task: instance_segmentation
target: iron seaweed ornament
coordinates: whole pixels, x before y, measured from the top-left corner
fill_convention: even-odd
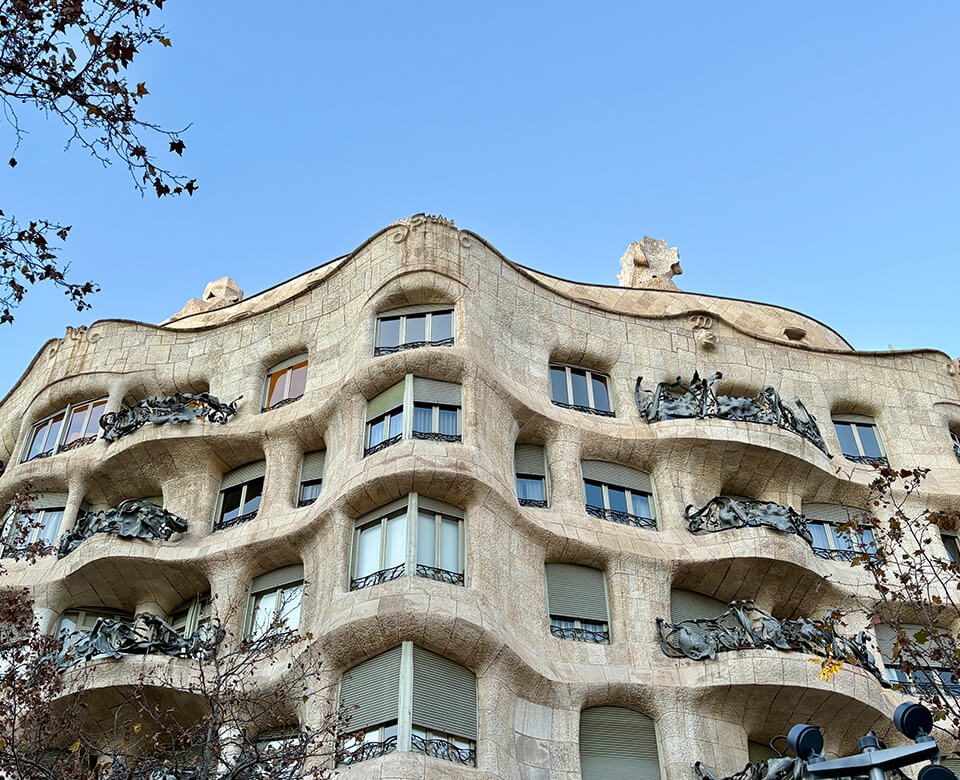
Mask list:
[[[696,535],[746,527],[754,527],[765,526],[781,532],[797,535],[813,547],[813,539],[803,516],[795,510],[772,502],[738,499],[726,496],[717,496],[709,501],[705,506],[694,512],[691,504],[684,509],[684,516],[688,523],[688,530]]]
[[[242,396],[229,404],[224,404],[215,396],[203,393],[179,393],[163,398],[155,396],[148,397],[128,409],[104,414],[100,420],[100,426],[103,430],[103,438],[110,443],[137,430],[147,423],[161,425],[170,423],[175,424],[189,423],[197,419],[219,424],[226,424],[237,412],[238,404]]]
[[[186,520],[152,503],[135,499],[128,499],[113,508],[94,513],[81,513],[73,529],[62,536],[58,549],[58,557],[62,558],[72,552],[86,539],[98,533],[112,534],[127,539],[135,538],[168,541],[173,533],[184,533],[189,525]]]
[[[715,618],[686,620],[671,624],[658,617],[656,622],[660,645],[665,655],[672,658],[689,658],[695,660],[714,660],[719,652],[765,648],[806,653],[826,658],[840,659],[861,667],[872,675],[885,687],[889,686],[867,646],[865,632],[861,632],[853,639],[840,636],[827,622],[804,618],[780,620],[748,600],[730,602],[727,610]]]
[[[798,769],[802,772],[801,759],[794,757],[782,756],[765,761],[749,763],[741,771],[723,778],[719,779],[710,767],[697,760],[694,766],[695,780],[790,780],[797,776]]]
[[[703,380],[695,370],[689,386],[684,385],[679,376],[675,382],[660,382],[653,391],[642,389],[642,377],[638,377],[635,389],[636,404],[641,415],[648,423],[679,418],[714,418],[774,425],[802,436],[819,448],[826,456],[831,457],[813,415],[808,412],[799,398],[795,399],[797,412],[784,404],[777,391],[771,386],[767,386],[754,398],[735,396],[716,395],[712,387],[723,377],[719,371]]]

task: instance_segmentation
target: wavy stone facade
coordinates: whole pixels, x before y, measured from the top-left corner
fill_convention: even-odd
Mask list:
[[[748,761],[748,742],[766,742],[798,721],[824,724],[829,752],[848,751],[869,727],[889,735],[889,716],[902,697],[859,668],[847,668],[826,683],[807,654],[759,648],[722,653],[710,662],[666,657],[658,643],[657,618],[670,618],[672,590],[683,589],[722,600],[747,599],[778,617],[816,617],[847,602],[864,582],[846,563],[817,556],[803,539],[761,525],[696,536],[688,530],[685,509],[731,494],[801,509],[807,503],[862,506],[873,471],[843,458],[831,417],[854,414],[874,418],[893,466],[929,466],[924,496],[931,509],[958,507],[960,468],[949,433],[960,425],[960,367],[939,351],[856,353],[836,332],[801,314],[770,306],[661,289],[613,288],[566,282],[511,263],[480,237],[445,220],[421,216],[389,226],[346,256],[248,299],[157,325],[108,319],[48,342],[0,405],[0,499],[29,483],[42,493],[65,494],[62,534],[72,529],[83,505],[102,510],[127,500],[161,496],[164,509],[189,522],[187,532],[164,541],[93,534],[62,559],[50,555],[32,566],[13,559],[5,583],[31,586],[45,627],[54,632],[63,613],[80,608],[169,615],[180,603],[210,590],[220,605],[245,603],[253,577],[301,563],[306,581],[299,631],[310,633],[332,691],[345,671],[407,641],[471,669],[478,683],[475,769],[414,752],[394,752],[340,769],[344,778],[516,778],[570,780],[581,777],[580,717],[588,707],[623,707],[653,719],[661,774],[667,780],[691,779],[694,760],[731,774]],[[464,585],[410,575],[351,591],[354,528],[358,519],[412,492],[463,510]],[[105,440],[20,463],[34,424],[71,403],[106,397],[108,414],[152,396],[203,392],[228,403],[243,396],[230,423],[149,424],[109,444]],[[650,385],[720,370],[718,393],[754,398],[768,384],[790,403],[797,396],[817,421],[832,458],[804,437],[776,426],[724,419],[643,420],[633,397],[638,376]],[[365,457],[367,403],[409,375],[462,385],[461,442],[403,439]],[[610,643],[578,642],[551,635],[544,570],[548,563],[594,567],[605,574]],[[581,461],[616,463],[649,474],[657,528],[636,527],[586,513]],[[443,304],[455,309],[454,343],[374,356],[376,317],[385,310]],[[579,366],[606,375],[613,415],[598,417],[552,403],[549,365]],[[265,460],[262,502],[254,520],[213,532],[213,518],[223,475]],[[513,457],[517,443],[544,446],[549,507],[518,505]],[[297,401],[262,413],[265,376],[271,368],[301,354],[309,360],[305,392]],[[100,665],[90,695],[109,707],[110,687],[134,682],[144,665],[194,663],[145,655]],[[325,449],[322,490],[315,503],[297,506],[302,456]],[[316,718],[319,704],[297,714]]]

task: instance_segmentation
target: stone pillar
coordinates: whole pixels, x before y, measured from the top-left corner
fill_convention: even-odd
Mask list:
[[[295,506],[302,457],[301,446],[298,442],[288,438],[268,439],[264,444],[264,453],[267,465],[267,477],[265,481],[260,513],[271,514],[291,509]]]
[[[583,489],[579,459],[581,444],[579,428],[570,426],[561,426],[555,436],[549,438],[545,444],[548,468],[550,477],[551,507],[558,512],[583,512]]]

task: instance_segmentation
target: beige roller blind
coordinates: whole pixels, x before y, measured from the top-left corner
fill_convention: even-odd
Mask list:
[[[424,496],[418,494],[418,509],[423,511],[443,514],[452,517],[462,519],[464,518],[464,511],[458,508],[440,501]]]
[[[313,481],[322,479],[323,475],[325,459],[325,451],[320,451],[305,453],[302,460],[300,481],[303,482]]]
[[[652,719],[636,711],[619,707],[596,707],[582,711],[580,719],[580,747],[581,775],[584,780],[660,780],[660,769],[655,727]]]
[[[462,406],[462,388],[459,384],[418,377],[413,378],[413,389],[415,402],[456,406]]]
[[[750,763],[765,763],[767,760],[779,757],[777,753],[766,743],[751,740],[748,743],[748,755]]]
[[[522,444],[518,444],[515,448],[515,473],[532,475],[545,476],[546,472],[546,466],[544,448],[538,445]]]
[[[644,493],[652,493],[652,488],[649,474],[618,464],[604,461],[586,460],[582,462],[582,470],[584,479],[601,482],[611,485],[617,486]]]
[[[308,360],[307,354],[303,353],[285,360],[269,369],[268,374],[272,374],[299,364]]]
[[[802,513],[807,519],[834,524],[840,524],[863,517],[865,513],[863,509],[859,509],[855,507],[835,504],[810,502],[802,504]]]
[[[29,503],[29,507],[33,509],[61,509],[66,506],[68,495],[67,493],[42,493],[37,495],[35,499]]]
[[[439,313],[453,310],[453,304],[423,304],[394,309],[378,314],[378,318],[386,318],[407,315],[430,313]]]
[[[304,573],[303,564],[296,564],[274,570],[254,578],[251,583],[251,592],[256,593],[265,591],[285,585],[295,583],[303,580]]]
[[[695,592],[681,589],[672,589],[671,594],[671,623],[675,624],[685,620],[712,619],[726,611],[728,604],[718,599]]]
[[[350,717],[348,727],[351,732],[398,720],[401,655],[400,645],[375,657],[360,663],[344,673],[340,685],[340,704]]]
[[[366,417],[367,421],[379,417],[392,410],[403,405],[405,381],[401,381],[368,401],[367,406],[367,413]]]
[[[415,645],[413,653],[412,725],[475,741],[477,737],[477,692],[476,679],[473,672],[450,660]]]
[[[261,460],[256,462],[250,463],[226,473],[223,477],[221,485],[221,490],[225,490],[242,484],[264,476],[265,472],[265,461]]]
[[[548,605],[548,614],[572,618],[577,618],[607,623],[608,617],[604,572],[585,566],[566,564],[546,564],[546,570]]]

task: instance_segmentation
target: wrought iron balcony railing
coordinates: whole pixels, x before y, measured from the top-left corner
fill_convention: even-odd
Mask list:
[[[416,566],[416,575],[425,578],[456,585],[465,585],[464,573],[447,570],[418,563]]]
[[[215,531],[227,529],[251,521],[256,518],[258,512],[256,509],[255,511],[239,515],[233,518],[226,520],[222,518],[218,519],[214,524],[213,529]]]
[[[462,441],[462,436],[459,434],[447,434],[435,432],[428,432],[415,430],[411,433],[414,439],[427,440],[451,443],[457,443]]]
[[[140,539],[168,541],[174,533],[185,533],[188,527],[186,520],[152,503],[136,499],[128,499],[113,508],[94,513],[84,512],[79,515],[75,527],[61,537],[58,549],[58,557],[62,558],[72,552],[85,540],[98,533],[112,534],[125,539]]]
[[[303,394],[297,396],[283,399],[284,400],[279,401],[271,406],[263,407],[261,412],[266,412],[278,409],[300,400],[303,396]]]
[[[551,403],[559,407],[593,415],[613,418],[616,416],[613,411],[600,409],[588,406],[567,403],[554,400]]]
[[[149,422],[156,425],[189,423],[195,420],[204,420],[211,423],[226,424],[237,412],[242,395],[230,404],[221,403],[217,397],[205,392],[199,393],[179,393],[166,397],[148,397],[131,407],[117,412],[105,413],[98,422],[103,432],[103,438],[108,442],[112,442],[137,430]]]
[[[350,591],[357,590],[375,586],[398,578],[404,574],[405,568],[405,564],[400,564],[394,567],[377,571],[367,575],[352,579],[350,585]]]
[[[354,747],[340,749],[337,754],[337,763],[344,765],[349,765],[370,759],[377,758],[395,751],[397,747],[397,736],[392,736],[383,741],[377,742],[364,742]]]
[[[655,519],[597,506],[585,505],[586,512],[592,516],[614,522],[635,527],[657,529],[657,524]]]
[[[885,456],[876,456],[858,455],[844,454],[845,459],[858,464],[880,467],[889,467],[889,459]]]
[[[465,766],[476,766],[476,751],[472,748],[462,748],[446,740],[433,738],[428,739],[415,735],[411,735],[411,746],[412,750],[423,753],[429,756],[445,760]]]
[[[540,508],[548,508],[548,503],[545,499],[518,498],[518,503],[522,506]]]
[[[68,452],[93,443],[97,440],[97,436],[95,433],[94,435],[76,439],[73,441],[60,447],[59,452]]]
[[[402,440],[402,434],[398,434],[386,439],[374,445],[367,447],[364,451],[364,457],[371,455],[397,443]]]
[[[37,453],[37,454],[27,458],[22,461],[24,463],[30,462],[47,458],[51,457],[55,453],[55,449],[51,447],[51,449]]]
[[[427,347],[450,347],[454,345],[454,337],[432,341],[420,341],[408,342],[395,346],[379,346],[375,347],[374,355],[379,356],[391,354],[411,349]]]
[[[817,547],[813,547],[813,553],[818,557],[830,560],[848,562],[855,560],[857,556],[865,554],[852,549],[840,549]]]
[[[600,644],[608,644],[610,640],[610,633],[608,629],[602,630],[594,630],[582,628],[568,627],[559,626],[552,624],[550,626],[550,633],[555,637],[567,640]]]

